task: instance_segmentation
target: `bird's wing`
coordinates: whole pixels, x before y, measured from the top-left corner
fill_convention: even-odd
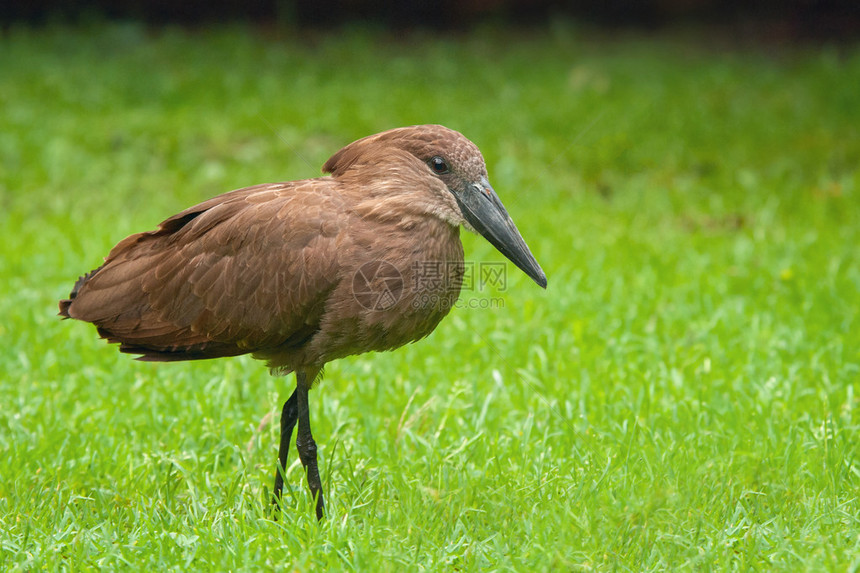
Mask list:
[[[199,204],[164,221],[155,231],[133,235],[120,242],[110,253],[102,267],[82,278],[66,305],[67,315],[96,324],[103,337],[122,344],[121,350],[142,354],[145,360],[179,360],[240,354],[283,345],[299,344],[315,333],[327,296],[338,280],[337,244],[347,216],[334,180],[324,179],[264,185],[234,191]]]

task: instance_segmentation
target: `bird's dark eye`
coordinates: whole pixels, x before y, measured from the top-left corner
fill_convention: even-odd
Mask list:
[[[441,156],[435,156],[429,160],[429,164],[432,170],[437,174],[444,174],[448,172],[449,168],[447,163]]]

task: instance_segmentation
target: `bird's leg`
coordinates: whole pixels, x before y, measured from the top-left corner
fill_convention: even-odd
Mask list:
[[[297,399],[297,391],[294,391],[287,401],[284,402],[280,422],[280,432],[279,455],[278,465],[276,469],[275,479],[273,491],[272,503],[277,505],[281,499],[289,449],[293,430],[295,426],[298,416]]]
[[[323,516],[324,504],[321,482],[317,462],[317,447],[311,432],[308,404],[308,390],[314,379],[309,380],[306,372],[298,369],[296,373],[297,378],[298,428],[296,444],[300,460],[306,469],[309,488],[314,499],[317,519],[321,520]]]

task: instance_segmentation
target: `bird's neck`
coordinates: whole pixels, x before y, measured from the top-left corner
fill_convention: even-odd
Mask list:
[[[462,223],[462,216],[451,193],[442,184],[437,184],[435,180],[429,185],[426,180],[413,180],[391,177],[367,182],[362,186],[360,195],[356,197],[355,210],[361,217],[390,223],[413,224],[424,222],[429,218],[436,219],[453,227],[459,227]]]

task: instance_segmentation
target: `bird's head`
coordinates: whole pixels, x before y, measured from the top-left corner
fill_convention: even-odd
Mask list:
[[[430,187],[438,190],[438,208],[441,216],[453,223],[460,224],[484,237],[503,254],[540,286],[546,288],[548,280],[489,181],[483,156],[477,146],[458,132],[440,125],[419,125],[391,130],[361,139],[343,148],[326,162],[322,170],[337,177],[358,165],[368,165],[377,163],[372,161],[365,164],[373,151],[377,157],[382,149],[394,150],[407,159],[411,167],[420,170],[425,179],[439,183]]]

